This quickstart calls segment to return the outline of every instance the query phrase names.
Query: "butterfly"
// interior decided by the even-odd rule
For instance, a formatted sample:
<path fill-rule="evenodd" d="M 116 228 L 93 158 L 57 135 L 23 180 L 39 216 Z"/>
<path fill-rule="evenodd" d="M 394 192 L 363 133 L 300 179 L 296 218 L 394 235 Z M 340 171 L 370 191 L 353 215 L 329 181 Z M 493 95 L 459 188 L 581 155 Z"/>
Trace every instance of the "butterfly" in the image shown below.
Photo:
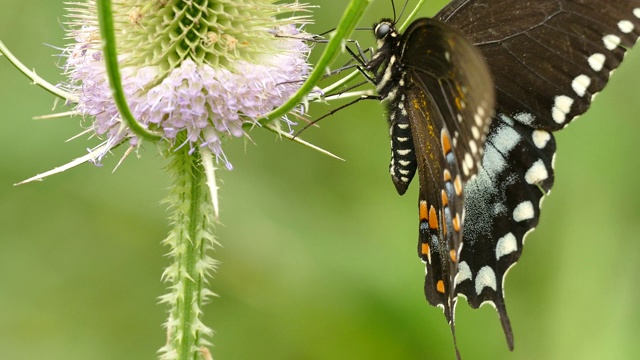
<path fill-rule="evenodd" d="M 373 26 L 378 48 L 363 69 L 372 74 L 378 97 L 387 109 L 391 140 L 390 174 L 398 193 L 404 195 L 417 170 L 419 181 L 419 231 L 418 254 L 426 266 L 424 290 L 427 302 L 442 309 L 452 331 L 456 353 L 460 359 L 455 336 L 455 309 L 458 296 L 463 296 L 474 309 L 488 302 L 497 310 L 509 349 L 513 350 L 514 339 L 504 300 L 504 277 L 521 256 L 525 237 L 538 225 L 541 202 L 553 185 L 556 146 L 553 133 L 562 129 L 587 110 L 596 94 L 604 88 L 612 71 L 620 65 L 626 50 L 632 47 L 640 34 L 640 0 L 605 2 L 598 0 L 541 0 L 535 1 L 457 0 L 451 2 L 434 17 L 415 20 L 402 34 L 396 30 L 394 21 L 386 18 Z"/>

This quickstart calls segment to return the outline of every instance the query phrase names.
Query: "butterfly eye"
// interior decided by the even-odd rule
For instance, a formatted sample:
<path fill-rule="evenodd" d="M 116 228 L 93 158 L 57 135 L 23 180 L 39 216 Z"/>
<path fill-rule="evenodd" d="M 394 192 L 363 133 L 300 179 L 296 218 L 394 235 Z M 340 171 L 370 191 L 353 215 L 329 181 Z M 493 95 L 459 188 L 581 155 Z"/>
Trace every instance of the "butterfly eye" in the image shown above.
<path fill-rule="evenodd" d="M 389 24 L 385 23 L 382 23 L 378 25 L 375 30 L 375 35 L 377 39 L 381 39 L 383 38 L 389 33 L 391 28 Z"/>

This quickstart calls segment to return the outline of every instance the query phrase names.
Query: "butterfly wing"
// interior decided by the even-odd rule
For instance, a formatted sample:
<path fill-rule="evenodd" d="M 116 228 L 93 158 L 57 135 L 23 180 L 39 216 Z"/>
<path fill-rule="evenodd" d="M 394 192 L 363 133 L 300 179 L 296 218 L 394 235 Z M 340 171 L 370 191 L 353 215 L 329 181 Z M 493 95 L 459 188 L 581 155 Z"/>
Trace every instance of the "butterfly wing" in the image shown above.
<path fill-rule="evenodd" d="M 430 304 L 443 308 L 446 317 L 454 332 L 455 294 L 453 290 L 454 278 L 457 272 L 457 255 L 461 250 L 464 215 L 464 194 L 462 185 L 476 174 L 480 165 L 486 132 L 489 128 L 494 102 L 494 86 L 488 68 L 481 55 L 461 33 L 442 23 L 431 19 L 421 19 L 414 22 L 402 36 L 403 47 L 400 60 L 405 78 L 400 81 L 402 87 L 395 110 L 391 105 L 390 109 L 396 119 L 407 118 L 410 127 L 419 176 L 419 236 L 418 253 L 426 264 L 425 295 Z"/>
<path fill-rule="evenodd" d="M 464 248 L 461 252 L 455 292 L 465 296 L 472 308 L 490 302 L 498 311 L 509 346 L 513 349 L 513 337 L 504 302 L 504 277 L 520 257 L 526 235 L 534 229 L 539 219 L 541 201 L 553 185 L 553 160 L 556 148 L 552 132 L 562 128 L 587 110 L 593 98 L 606 84 L 610 74 L 622 61 L 625 51 L 635 43 L 640 32 L 640 0 L 624 0 L 612 2 L 597 0 L 539 0 L 535 2 L 509 2 L 507 10 L 497 11 L 494 0 L 457 0 L 449 4 L 435 17 L 463 31 L 481 51 L 493 73 L 496 87 L 496 115 L 490 127 L 484 149 L 485 154 L 478 176 L 466 183 Z"/>

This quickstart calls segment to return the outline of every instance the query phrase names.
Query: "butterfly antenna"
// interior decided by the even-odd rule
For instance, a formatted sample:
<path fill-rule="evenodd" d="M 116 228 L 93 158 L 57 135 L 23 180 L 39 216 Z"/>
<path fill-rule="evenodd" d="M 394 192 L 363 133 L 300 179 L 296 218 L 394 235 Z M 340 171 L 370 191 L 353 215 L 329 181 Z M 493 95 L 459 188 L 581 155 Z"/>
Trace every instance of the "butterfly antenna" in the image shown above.
<path fill-rule="evenodd" d="M 315 36 L 323 37 L 328 34 L 334 31 L 335 30 L 337 29 L 335 28 L 333 28 L 329 30 Z"/>
<path fill-rule="evenodd" d="M 406 0 L 398 18 L 398 22 L 401 19 L 408 5 L 409 0 Z M 395 10 L 394 13 L 394 24 L 396 24 L 395 14 Z"/>
<path fill-rule="evenodd" d="M 393 13 L 393 22 L 395 25 L 397 17 L 396 16 L 396 9 L 395 5 L 394 0 L 391 0 L 391 2 Z"/>
<path fill-rule="evenodd" d="M 279 34 L 275 34 L 275 37 L 279 38 L 290 39 L 300 40 L 309 42 L 318 43 L 328 43 L 329 41 L 322 36 L 326 34 L 327 33 L 323 33 L 323 34 L 316 35 L 312 35 L 305 37 L 306 36 L 287 35 Z"/>
<path fill-rule="evenodd" d="M 332 110 L 324 115 L 313 121 L 304 126 L 301 130 L 298 131 L 294 134 L 292 139 L 296 138 L 304 131 L 310 127 L 315 125 L 316 123 L 325 118 L 332 115 L 341 110 L 359 102 L 363 100 L 376 100 L 380 101 L 380 97 L 376 95 L 363 95 L 358 98 L 350 102 Z"/>

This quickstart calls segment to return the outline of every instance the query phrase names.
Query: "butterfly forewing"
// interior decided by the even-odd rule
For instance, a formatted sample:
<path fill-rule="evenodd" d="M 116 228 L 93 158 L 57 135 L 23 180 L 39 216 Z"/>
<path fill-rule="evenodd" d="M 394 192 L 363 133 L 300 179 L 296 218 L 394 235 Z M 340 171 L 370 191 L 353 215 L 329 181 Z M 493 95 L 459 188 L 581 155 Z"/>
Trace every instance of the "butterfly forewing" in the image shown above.
<path fill-rule="evenodd" d="M 409 82 L 413 89 L 419 88 L 430 93 L 444 122 L 441 126 L 447 129 L 452 138 L 451 142 L 453 153 L 462 171 L 461 176 L 464 182 L 477 173 L 477 165 L 481 160 L 484 142 L 494 108 L 495 92 L 492 77 L 482 56 L 463 34 L 443 23 L 430 19 L 421 19 L 414 22 L 403 35 L 404 46 L 401 61 L 410 77 Z"/>
<path fill-rule="evenodd" d="M 391 174 L 400 194 L 404 192 L 417 166 L 419 177 L 419 234 L 418 253 L 426 264 L 425 293 L 430 304 L 442 307 L 453 331 L 453 313 L 455 306 L 453 283 L 457 270 L 457 258 L 462 242 L 464 199 L 462 184 L 476 174 L 480 165 L 482 149 L 494 106 L 494 87 L 488 68 L 481 55 L 461 33 L 440 22 L 430 19 L 415 20 L 402 36 L 394 31 L 391 21 L 384 21 L 376 27 L 389 26 L 391 30 L 380 39 L 379 48 L 368 68 L 376 73 L 377 90 L 388 107 L 392 141 Z"/>
<path fill-rule="evenodd" d="M 425 294 L 430 304 L 444 307 L 448 322 L 452 321 L 454 308 L 452 286 L 457 269 L 457 257 L 462 239 L 464 200 L 462 183 L 476 173 L 480 162 L 485 133 L 488 128 L 494 100 L 493 83 L 485 63 L 477 50 L 458 32 L 435 20 L 421 19 L 412 24 L 402 36 L 403 47 L 400 62 L 404 67 L 406 78 L 403 94 L 413 136 L 420 182 L 419 199 L 419 210 L 420 218 L 418 251 L 427 267 L 425 279 Z M 470 93 L 471 88 L 480 91 Z"/>
<path fill-rule="evenodd" d="M 553 131 L 563 128 L 573 119 L 587 110 L 593 95 L 598 93 L 608 81 L 609 73 L 619 65 L 626 49 L 634 45 L 639 34 L 638 19 L 640 0 L 609 1 L 593 0 L 579 0 L 509 1 L 505 3 L 509 10 L 497 11 L 494 0 L 457 0 L 448 5 L 436 17 L 464 32 L 484 54 L 492 71 L 496 85 L 497 113 L 503 113 L 526 125 Z"/>

